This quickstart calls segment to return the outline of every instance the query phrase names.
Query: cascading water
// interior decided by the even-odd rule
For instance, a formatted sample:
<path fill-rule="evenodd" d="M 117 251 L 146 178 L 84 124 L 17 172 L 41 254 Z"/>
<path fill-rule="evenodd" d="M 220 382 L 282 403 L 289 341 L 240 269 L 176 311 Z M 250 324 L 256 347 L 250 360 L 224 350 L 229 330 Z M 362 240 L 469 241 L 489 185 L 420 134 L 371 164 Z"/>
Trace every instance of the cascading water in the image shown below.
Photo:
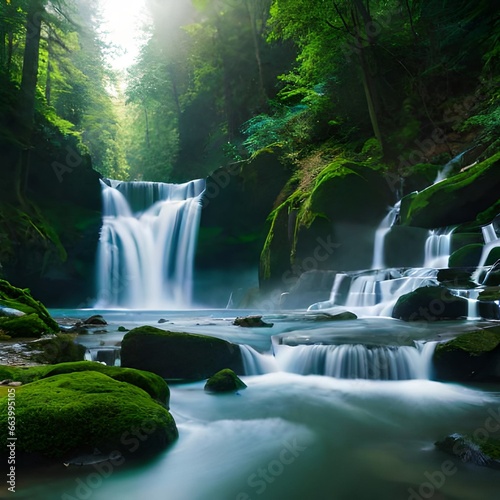
<path fill-rule="evenodd" d="M 345 303 L 336 300 L 337 294 L 333 289 L 330 300 L 313 304 L 309 307 L 307 311 L 315 311 L 329 309 L 339 306 L 343 306 L 357 314 L 373 316 L 391 316 L 392 310 L 398 298 L 402 295 L 413 291 L 420 287 L 437 284 L 436 278 L 437 270 L 425 268 L 416 268 L 405 270 L 392 269 L 381 271 L 369 271 L 341 279 L 351 279 Z M 337 279 L 334 284 L 335 289 Z"/>
<path fill-rule="evenodd" d="M 448 261 L 450 256 L 451 240 L 451 236 L 455 228 L 450 229 L 440 230 L 431 230 L 426 241 L 425 248 L 425 258 L 424 267 L 433 268 L 444 268 L 448 267 Z"/>
<path fill-rule="evenodd" d="M 480 277 L 487 260 L 490 253 L 493 248 L 500 247 L 500 238 L 497 236 L 495 228 L 493 223 L 482 227 L 482 232 L 485 245 L 484 245 L 478 266 L 473 276 L 474 280 L 479 283 Z"/>
<path fill-rule="evenodd" d="M 455 157 L 451 159 L 448 163 L 446 163 L 438 173 L 435 179 L 433 184 L 440 182 L 448 177 L 448 176 L 455 166 L 455 165 L 459 165 L 462 161 L 463 156 L 473 148 L 469 148 Z"/>
<path fill-rule="evenodd" d="M 336 378 L 349 379 L 392 380 L 430 379 L 432 368 L 432 356 L 436 346 L 435 342 L 418 343 L 414 345 L 388 346 L 375 346 L 359 344 L 351 344 L 329 345 L 320 344 L 291 346 L 280 344 L 274 345 L 274 356 L 270 354 L 262 354 L 245 345 L 240 346 L 244 363 L 245 373 L 249 375 L 261 375 L 267 373 L 279 371 L 304 375 L 322 375 Z"/>
<path fill-rule="evenodd" d="M 384 249 L 385 237 L 395 222 L 400 212 L 401 199 L 391 208 L 386 216 L 382 221 L 376 231 L 374 245 L 374 253 L 372 265 L 372 269 L 381 269 L 385 267 L 384 260 Z"/>
<path fill-rule="evenodd" d="M 144 309 L 180 308 L 189 306 L 191 301 L 193 265 L 201 208 L 201 196 L 205 188 L 205 181 L 201 179 L 178 185 L 149 182 L 102 182 L 103 210 L 103 223 L 100 236 L 98 256 L 98 295 L 97 308 L 121 308 Z"/>

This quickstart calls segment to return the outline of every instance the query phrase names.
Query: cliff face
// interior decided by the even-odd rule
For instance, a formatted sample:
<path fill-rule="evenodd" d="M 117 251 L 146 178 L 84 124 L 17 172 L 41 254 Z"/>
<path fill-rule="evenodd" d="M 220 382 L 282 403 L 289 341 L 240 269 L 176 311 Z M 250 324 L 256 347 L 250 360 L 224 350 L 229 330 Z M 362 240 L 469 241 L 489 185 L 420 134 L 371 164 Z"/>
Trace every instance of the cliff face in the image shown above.
<path fill-rule="evenodd" d="M 0 273 L 18 287 L 29 287 L 47 306 L 68 307 L 88 305 L 94 297 L 95 256 L 101 221 L 100 175 L 92 169 L 90 157 L 79 152 L 78 139 L 64 134 L 42 121 L 37 127 L 30 151 L 23 151 L 21 146 L 7 140 L 0 143 L 0 147 L 5 160 L 5 167 L 0 174 L 2 184 L 0 204 Z M 27 169 L 24 173 L 21 188 L 21 196 L 16 195 L 15 179 L 13 175 L 21 154 L 27 155 Z"/>
<path fill-rule="evenodd" d="M 289 167 L 282 163 L 274 154 L 266 152 L 258 155 L 255 159 L 232 164 L 218 169 L 208 177 L 204 196 L 195 266 L 196 281 L 195 298 L 209 305 L 225 303 L 231 291 L 238 287 L 245 286 L 245 276 L 252 275 L 256 276 L 261 251 L 265 241 L 268 228 L 265 220 L 273 209 L 277 197 L 291 175 Z M 211 289 L 207 290 L 206 283 L 211 283 Z"/>

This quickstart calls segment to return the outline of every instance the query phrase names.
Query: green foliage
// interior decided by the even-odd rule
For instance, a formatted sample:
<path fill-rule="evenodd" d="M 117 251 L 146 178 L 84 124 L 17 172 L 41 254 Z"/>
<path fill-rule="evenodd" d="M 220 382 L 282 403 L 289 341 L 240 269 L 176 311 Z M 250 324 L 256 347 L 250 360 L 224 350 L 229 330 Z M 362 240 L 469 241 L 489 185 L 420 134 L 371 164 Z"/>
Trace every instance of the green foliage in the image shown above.
<path fill-rule="evenodd" d="M 37 331 L 38 335 L 43 332 L 50 333 L 55 333 L 59 331 L 59 326 L 51 316 L 43 305 L 32 297 L 28 289 L 21 289 L 13 286 L 5 280 L 0 280 L 0 304 L 12 308 L 17 309 L 27 314 L 21 318 L 16 318 L 16 320 L 23 320 L 24 326 L 30 326 L 26 323 L 31 322 L 34 326 L 40 328 Z M 21 326 L 16 330 L 20 335 L 23 330 Z M 6 329 L 5 324 L 1 329 Z M 29 334 L 29 329 L 24 332 Z"/>

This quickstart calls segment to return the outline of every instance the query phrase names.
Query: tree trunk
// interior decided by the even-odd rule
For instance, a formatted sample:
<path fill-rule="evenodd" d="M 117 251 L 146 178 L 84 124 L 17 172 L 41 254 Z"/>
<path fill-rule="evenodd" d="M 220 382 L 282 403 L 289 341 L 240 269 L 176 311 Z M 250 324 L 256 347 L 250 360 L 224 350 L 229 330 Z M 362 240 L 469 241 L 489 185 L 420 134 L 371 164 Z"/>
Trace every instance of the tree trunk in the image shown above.
<path fill-rule="evenodd" d="M 268 97 L 265 90 L 263 70 L 262 64 L 257 26 L 256 14 L 255 9 L 256 9 L 254 0 L 249 1 L 247 0 L 245 3 L 249 17 L 251 27 L 253 43 L 254 47 L 254 54 L 257 66 L 258 71 L 259 79 L 258 89 L 260 96 L 261 105 L 263 109 L 267 106 Z"/>
<path fill-rule="evenodd" d="M 27 13 L 26 40 L 24 55 L 22 77 L 20 89 L 19 116 L 22 132 L 22 139 L 29 145 L 33 128 L 35 105 L 35 101 L 39 61 L 39 54 L 42 19 L 44 12 L 42 0 L 32 0 L 29 5 Z"/>
<path fill-rule="evenodd" d="M 359 50 L 360 67 L 362 74 L 362 80 L 370 118 L 374 134 L 380 145 L 384 156 L 387 152 L 386 150 L 384 137 L 380 125 L 380 100 L 377 87 L 376 82 L 371 73 L 368 59 L 369 55 L 372 51 L 374 41 L 370 32 L 373 22 L 371 15 L 361 0 L 352 0 L 356 11 L 352 13 L 352 17 L 355 21 L 355 28 Z"/>
<path fill-rule="evenodd" d="M 51 77 L 52 71 L 52 44 L 51 31 L 49 28 L 49 32 L 47 46 L 47 72 L 45 90 L 45 96 L 47 104 L 50 106 L 51 102 L 52 80 L 52 75 Z"/>
<path fill-rule="evenodd" d="M 20 203 L 24 206 L 24 194 L 28 177 L 31 140 L 34 125 L 35 103 L 37 81 L 39 61 L 39 53 L 42 18 L 44 13 L 42 0 L 32 0 L 28 7 L 26 29 L 26 39 L 24 55 L 22 77 L 19 96 L 18 111 L 19 137 L 25 147 L 21 152 L 16 168 L 15 179 L 16 184 L 15 189 L 16 195 Z"/>
<path fill-rule="evenodd" d="M 12 63 L 14 45 L 13 40 L 14 42 L 14 36 L 12 32 L 9 32 L 7 36 L 8 36 L 7 54 L 6 63 L 7 74 L 11 75 L 10 74 Z"/>
<path fill-rule="evenodd" d="M 150 142 L 150 135 L 149 122 L 149 118 L 147 110 L 145 103 L 143 106 L 144 108 L 145 120 L 146 132 L 146 145 L 149 150 L 151 145 Z"/>

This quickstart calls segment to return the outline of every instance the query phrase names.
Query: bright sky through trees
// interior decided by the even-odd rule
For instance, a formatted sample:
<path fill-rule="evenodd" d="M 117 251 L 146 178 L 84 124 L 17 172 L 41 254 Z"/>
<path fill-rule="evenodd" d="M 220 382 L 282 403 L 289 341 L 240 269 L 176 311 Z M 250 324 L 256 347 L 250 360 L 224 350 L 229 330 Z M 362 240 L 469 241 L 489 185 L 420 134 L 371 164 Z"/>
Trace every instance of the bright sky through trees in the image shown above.
<path fill-rule="evenodd" d="M 119 48 L 119 50 L 116 56 L 110 62 L 114 68 L 120 70 L 130 66 L 138 55 L 143 41 L 141 38 L 141 28 L 150 22 L 150 18 L 148 10 L 146 6 L 146 0 L 100 0 L 104 22 L 103 29 L 107 33 L 106 40 Z"/>

